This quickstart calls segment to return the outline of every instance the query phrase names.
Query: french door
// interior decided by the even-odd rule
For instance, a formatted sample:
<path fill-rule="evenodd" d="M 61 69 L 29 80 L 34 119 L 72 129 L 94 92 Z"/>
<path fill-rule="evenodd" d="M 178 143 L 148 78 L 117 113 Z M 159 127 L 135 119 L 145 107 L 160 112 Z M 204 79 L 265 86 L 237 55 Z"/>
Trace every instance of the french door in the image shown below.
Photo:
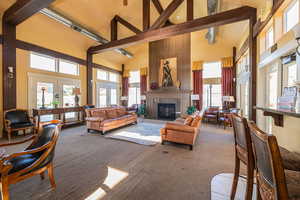
<path fill-rule="evenodd" d="M 98 82 L 96 85 L 96 97 L 97 107 L 107 107 L 113 105 L 118 105 L 119 103 L 118 98 L 119 100 L 119 92 L 118 85 L 114 83 L 104 83 Z"/>
<path fill-rule="evenodd" d="M 34 108 L 42 108 L 43 89 L 44 91 L 44 106 L 47 108 L 53 108 L 56 103 L 58 107 L 75 107 L 75 97 L 73 94 L 73 90 L 75 87 L 80 88 L 80 80 L 75 79 L 63 78 L 56 77 L 52 76 L 37 74 L 33 73 L 29 73 L 28 90 L 28 106 L 31 111 Z M 77 117 L 77 113 L 65 113 L 66 120 L 72 120 Z M 41 121 L 48 121 L 54 119 L 54 115 L 46 115 L 41 117 Z"/>

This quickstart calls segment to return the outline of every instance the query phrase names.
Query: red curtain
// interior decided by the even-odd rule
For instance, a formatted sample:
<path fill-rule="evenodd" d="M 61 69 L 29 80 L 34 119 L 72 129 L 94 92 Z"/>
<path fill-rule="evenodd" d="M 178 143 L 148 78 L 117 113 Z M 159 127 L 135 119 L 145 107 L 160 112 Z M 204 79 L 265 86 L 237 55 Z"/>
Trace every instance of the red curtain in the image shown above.
<path fill-rule="evenodd" d="M 233 68 L 231 67 L 227 67 L 229 68 L 222 68 L 222 96 L 233 96 Z"/>
<path fill-rule="evenodd" d="M 140 83 L 141 95 L 145 95 L 147 91 L 147 75 L 141 75 L 140 78 L 141 83 L 140 81 Z"/>
<path fill-rule="evenodd" d="M 202 105 L 203 83 L 202 70 L 194 70 L 193 73 L 193 94 L 195 94 L 199 95 L 199 98 L 200 100 L 195 101 L 196 105 L 196 107 L 199 111 L 200 110 L 202 109 Z"/>

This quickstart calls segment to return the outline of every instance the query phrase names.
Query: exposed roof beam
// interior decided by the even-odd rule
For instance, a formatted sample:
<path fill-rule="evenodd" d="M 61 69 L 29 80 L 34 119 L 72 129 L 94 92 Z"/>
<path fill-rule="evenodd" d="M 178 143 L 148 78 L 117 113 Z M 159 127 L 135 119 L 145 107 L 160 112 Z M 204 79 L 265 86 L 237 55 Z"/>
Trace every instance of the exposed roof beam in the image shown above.
<path fill-rule="evenodd" d="M 55 1 L 56 0 L 19 0 L 14 4 L 5 12 L 4 17 L 5 22 L 8 23 L 15 25 L 17 25 L 21 23 L 33 15 L 38 12 L 42 9 L 49 6 L 51 3 Z"/>
<path fill-rule="evenodd" d="M 194 0 L 187 0 L 187 21 L 190 21 L 194 19 Z"/>
<path fill-rule="evenodd" d="M 157 19 L 151 27 L 150 30 L 156 29 L 161 27 L 167 22 L 169 18 L 179 6 L 184 0 L 173 0 L 168 6 L 161 14 L 158 19 Z"/>
<path fill-rule="evenodd" d="M 147 31 L 150 27 L 150 0 L 143 0 L 143 11 L 142 13 L 143 17 L 142 15 L 143 19 L 143 31 Z"/>
<path fill-rule="evenodd" d="M 159 0 L 152 0 L 152 2 L 154 5 L 157 11 L 160 15 L 162 14 L 164 10 Z M 170 22 L 169 18 L 166 23 L 166 25 L 170 25 L 174 23 Z"/>
<path fill-rule="evenodd" d="M 88 52 L 95 54 L 116 49 L 117 48 L 125 47 L 136 44 L 144 42 L 148 42 L 167 38 L 173 36 L 200 30 L 206 29 L 212 27 L 219 26 L 236 22 L 248 19 L 256 13 L 256 9 L 248 6 L 244 6 L 242 7 L 223 12 L 208 16 L 197 19 L 179 24 L 173 25 L 166 27 L 154 30 L 150 30 L 130 37 L 119 40 L 113 41 L 109 43 L 89 48 Z"/>
<path fill-rule="evenodd" d="M 117 21 L 126 27 L 133 32 L 137 34 L 141 33 L 143 32 L 136 27 L 124 19 L 117 15 L 116 14 L 115 18 Z"/>

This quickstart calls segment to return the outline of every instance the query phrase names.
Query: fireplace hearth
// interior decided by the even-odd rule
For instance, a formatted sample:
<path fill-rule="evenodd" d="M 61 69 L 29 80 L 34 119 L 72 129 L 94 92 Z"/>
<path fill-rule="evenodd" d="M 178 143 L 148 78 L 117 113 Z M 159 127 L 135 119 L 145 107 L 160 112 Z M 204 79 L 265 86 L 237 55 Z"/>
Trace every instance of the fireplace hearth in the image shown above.
<path fill-rule="evenodd" d="M 175 120 L 176 118 L 176 104 L 172 103 L 158 103 L 158 119 L 165 120 Z"/>

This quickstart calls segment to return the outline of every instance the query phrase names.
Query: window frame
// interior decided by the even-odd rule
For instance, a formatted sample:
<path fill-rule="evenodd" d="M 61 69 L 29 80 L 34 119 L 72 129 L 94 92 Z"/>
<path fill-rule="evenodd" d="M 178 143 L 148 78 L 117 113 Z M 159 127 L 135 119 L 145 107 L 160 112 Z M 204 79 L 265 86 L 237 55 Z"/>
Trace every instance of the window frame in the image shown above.
<path fill-rule="evenodd" d="M 80 74 L 80 65 L 78 63 L 74 62 L 64 59 L 62 59 L 51 56 L 44 54 L 39 53 L 31 51 L 30 54 L 29 63 L 29 67 L 33 69 L 38 70 L 49 72 L 64 74 L 74 76 L 79 76 Z M 53 59 L 55 64 L 54 69 L 54 71 L 50 70 L 43 69 L 39 68 L 36 68 L 32 66 L 32 61 L 31 56 L 33 55 L 39 56 L 41 57 Z M 64 73 L 65 72 L 60 72 L 60 61 L 76 65 L 76 75 L 72 74 Z"/>
<path fill-rule="evenodd" d="M 292 28 L 288 30 L 287 29 L 287 14 L 293 7 L 298 1 L 298 4 L 300 4 L 299 0 L 294 0 L 284 9 L 283 14 L 283 32 L 286 33 L 290 31 L 291 30 L 292 30 L 293 26 Z M 298 17 L 297 22 L 294 26 L 298 23 L 299 23 L 300 12 L 299 5 L 298 7 Z"/>
<path fill-rule="evenodd" d="M 140 79 L 140 70 L 133 70 L 129 72 L 130 76 L 129 75 L 129 84 L 140 84 L 141 80 Z M 139 72 L 139 81 L 135 82 L 131 82 L 130 79 L 131 81 L 131 73 L 133 72 Z"/>

